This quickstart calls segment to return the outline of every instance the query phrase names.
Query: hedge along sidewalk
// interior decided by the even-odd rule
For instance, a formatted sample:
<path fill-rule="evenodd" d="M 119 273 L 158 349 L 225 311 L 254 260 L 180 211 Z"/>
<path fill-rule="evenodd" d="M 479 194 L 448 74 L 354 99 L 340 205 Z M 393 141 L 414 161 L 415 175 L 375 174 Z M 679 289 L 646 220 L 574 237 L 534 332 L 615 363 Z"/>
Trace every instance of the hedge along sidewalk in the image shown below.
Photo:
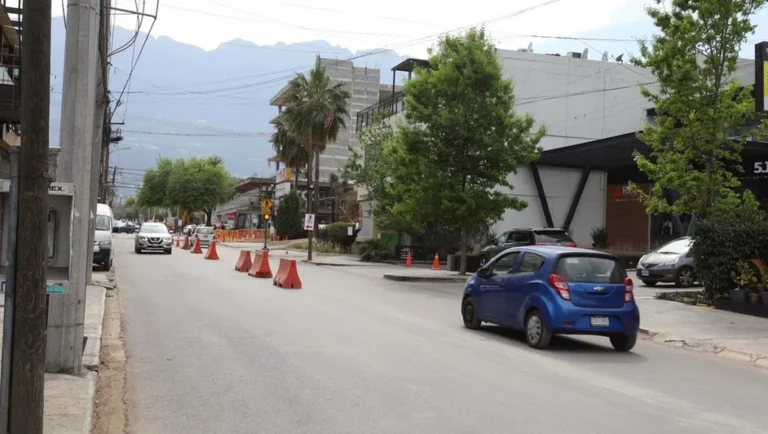
<path fill-rule="evenodd" d="M 671 301 L 659 300 L 636 293 L 636 299 L 641 315 L 641 323 L 640 332 L 648 335 L 652 341 L 689 350 L 713 354 L 718 356 L 763 368 L 768 370 L 768 319 L 761 318 L 708 308 L 688 305 Z"/>

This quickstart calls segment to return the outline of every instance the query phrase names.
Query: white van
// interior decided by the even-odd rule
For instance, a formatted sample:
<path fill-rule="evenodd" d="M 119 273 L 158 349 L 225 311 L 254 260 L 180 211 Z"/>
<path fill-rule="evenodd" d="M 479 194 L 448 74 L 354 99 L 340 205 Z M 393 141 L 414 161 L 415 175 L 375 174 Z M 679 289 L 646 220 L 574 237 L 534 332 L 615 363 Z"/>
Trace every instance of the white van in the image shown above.
<path fill-rule="evenodd" d="M 108 271 L 112 268 L 114 254 L 112 249 L 113 233 L 113 225 L 114 217 L 110 206 L 100 203 L 97 206 L 97 211 L 95 221 L 95 233 L 93 251 L 93 264 L 101 266 L 103 271 Z"/>

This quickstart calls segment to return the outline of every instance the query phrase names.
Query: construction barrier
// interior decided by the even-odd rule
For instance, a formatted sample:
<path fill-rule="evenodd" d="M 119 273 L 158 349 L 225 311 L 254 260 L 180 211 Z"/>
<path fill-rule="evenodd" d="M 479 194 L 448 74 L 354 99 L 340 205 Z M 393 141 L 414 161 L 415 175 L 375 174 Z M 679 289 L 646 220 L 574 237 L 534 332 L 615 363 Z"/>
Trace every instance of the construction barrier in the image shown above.
<path fill-rule="evenodd" d="M 250 250 L 241 250 L 239 258 L 235 266 L 235 270 L 239 272 L 248 272 L 252 266 L 253 262 L 252 263 L 251 257 Z"/>
<path fill-rule="evenodd" d="M 273 285 L 286 289 L 300 289 L 303 287 L 297 271 L 296 260 L 281 258 L 277 272 L 273 280 Z"/>
<path fill-rule="evenodd" d="M 190 251 L 190 253 L 197 254 L 201 254 L 203 253 L 201 245 L 200 240 L 201 239 L 197 238 L 195 240 L 194 246 Z"/>
<path fill-rule="evenodd" d="M 216 244 L 217 244 L 215 240 L 213 240 L 209 245 L 204 256 L 204 259 L 211 260 L 219 260 L 219 257 L 217 253 Z"/>
<path fill-rule="evenodd" d="M 265 229 L 244 229 L 240 230 L 215 230 L 215 236 L 218 241 L 227 243 L 238 242 L 259 242 L 264 241 L 265 233 Z M 267 234 L 268 241 L 280 241 L 280 239 L 273 231 L 269 231 Z"/>
<path fill-rule="evenodd" d="M 272 278 L 272 273 L 270 267 L 268 255 L 268 251 L 263 251 L 259 254 L 258 252 L 256 255 L 259 259 L 258 262 L 254 260 L 251 268 L 247 274 L 252 277 L 265 278 Z"/>
<path fill-rule="evenodd" d="M 190 250 L 191 246 L 190 245 L 190 240 L 189 235 L 186 235 L 184 239 L 184 243 L 182 247 L 183 250 Z"/>
<path fill-rule="evenodd" d="M 177 248 L 181 246 L 180 243 L 180 237 L 177 236 L 175 242 L 175 247 L 177 247 Z"/>

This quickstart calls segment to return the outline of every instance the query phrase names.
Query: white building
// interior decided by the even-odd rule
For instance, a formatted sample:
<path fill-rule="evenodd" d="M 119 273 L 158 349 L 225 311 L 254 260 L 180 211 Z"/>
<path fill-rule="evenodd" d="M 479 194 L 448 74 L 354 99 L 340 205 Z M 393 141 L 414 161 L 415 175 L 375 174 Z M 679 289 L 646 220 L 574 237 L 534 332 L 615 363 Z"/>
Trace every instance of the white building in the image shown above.
<path fill-rule="evenodd" d="M 558 227 L 567 229 L 579 245 L 590 246 L 592 242 L 590 234 L 591 228 L 606 227 L 610 234 L 626 243 L 625 249 L 644 250 L 651 244 L 653 225 L 638 200 L 625 195 L 627 181 L 648 182 L 637 170 L 631 155 L 636 150 L 647 153 L 647 148 L 634 137 L 648 119 L 651 106 L 640 93 L 641 85 L 654 90 L 656 80 L 649 71 L 629 64 L 608 60 L 605 54 L 601 60 L 588 60 L 586 51 L 564 55 L 539 54 L 527 51 L 496 50 L 505 76 L 514 83 L 517 112 L 531 114 L 538 124 L 547 126 L 547 135 L 540 144 L 544 151 L 536 164 L 521 168 L 517 174 L 510 174 L 509 181 L 514 187 L 512 194 L 527 201 L 529 206 L 523 211 L 507 211 L 495 228 L 499 233 L 514 228 L 537 227 Z M 754 84 L 754 60 L 743 60 L 740 65 L 736 77 L 745 85 Z M 380 109 L 375 105 L 358 114 L 358 129 L 369 123 L 373 112 Z M 402 116 L 403 105 L 401 93 L 395 106 L 396 116 Z M 364 230 L 361 235 L 373 235 Z"/>

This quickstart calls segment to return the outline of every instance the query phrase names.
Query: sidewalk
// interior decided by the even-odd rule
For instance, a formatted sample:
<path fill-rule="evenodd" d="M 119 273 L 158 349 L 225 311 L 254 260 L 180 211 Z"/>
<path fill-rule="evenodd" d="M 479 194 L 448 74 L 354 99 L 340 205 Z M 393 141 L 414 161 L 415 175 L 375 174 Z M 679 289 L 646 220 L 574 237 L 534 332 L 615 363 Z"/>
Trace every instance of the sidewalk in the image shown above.
<path fill-rule="evenodd" d="M 101 334 L 105 303 L 106 289 L 101 286 L 89 285 L 87 289 L 84 331 L 87 341 L 83 356 L 83 363 L 86 368 L 86 373 L 82 376 L 59 374 L 45 374 L 44 395 L 44 434 L 89 434 L 91 430 L 92 416 L 97 377 L 97 373 L 90 370 L 98 367 L 100 358 Z M 94 272 L 94 283 L 105 281 L 110 284 L 106 277 Z M 4 309 L 0 307 L 0 322 L 4 315 Z M 0 328 L 0 340 L 2 337 L 2 328 Z"/>
<path fill-rule="evenodd" d="M 641 332 L 648 335 L 653 341 L 690 350 L 707 353 L 768 369 L 768 319 L 755 317 L 709 308 L 687 305 L 671 301 L 658 300 L 639 291 L 636 294 L 636 300 L 641 312 Z"/>
<path fill-rule="evenodd" d="M 457 272 L 453 272 L 442 270 L 432 270 L 428 268 L 419 268 L 415 267 L 407 268 L 404 267 L 400 270 L 388 272 L 383 275 L 384 279 L 405 282 L 422 282 L 445 283 L 465 283 L 472 273 L 468 273 L 467 275 L 461 276 Z"/>

